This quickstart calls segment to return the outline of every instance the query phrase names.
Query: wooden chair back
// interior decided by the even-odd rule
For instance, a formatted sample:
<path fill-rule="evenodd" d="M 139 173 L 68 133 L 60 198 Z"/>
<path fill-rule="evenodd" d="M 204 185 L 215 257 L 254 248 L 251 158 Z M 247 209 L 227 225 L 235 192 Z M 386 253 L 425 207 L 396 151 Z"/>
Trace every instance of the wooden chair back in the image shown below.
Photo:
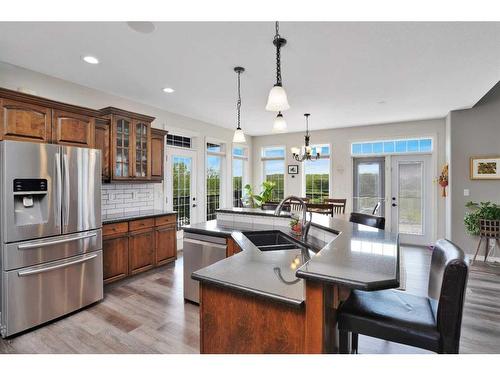
<path fill-rule="evenodd" d="M 327 203 L 333 205 L 333 210 L 335 214 L 345 214 L 346 203 L 347 199 L 337 199 L 329 198 L 324 200 L 324 203 Z"/>
<path fill-rule="evenodd" d="M 334 207 L 332 204 L 326 203 L 308 203 L 306 204 L 307 208 L 307 211 L 310 212 L 328 215 L 333 217 L 334 211 Z"/>

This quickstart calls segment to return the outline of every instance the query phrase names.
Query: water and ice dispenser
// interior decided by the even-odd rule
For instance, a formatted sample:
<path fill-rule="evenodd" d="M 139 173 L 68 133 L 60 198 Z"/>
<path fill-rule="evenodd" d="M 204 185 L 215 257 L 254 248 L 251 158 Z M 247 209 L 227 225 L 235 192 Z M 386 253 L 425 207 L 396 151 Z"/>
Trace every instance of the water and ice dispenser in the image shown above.
<path fill-rule="evenodd" d="M 47 179 L 24 179 L 18 178 L 13 180 L 13 186 L 15 222 L 16 226 L 39 224 L 45 223 L 49 214 L 48 211 L 49 204 L 48 203 L 48 183 Z"/>

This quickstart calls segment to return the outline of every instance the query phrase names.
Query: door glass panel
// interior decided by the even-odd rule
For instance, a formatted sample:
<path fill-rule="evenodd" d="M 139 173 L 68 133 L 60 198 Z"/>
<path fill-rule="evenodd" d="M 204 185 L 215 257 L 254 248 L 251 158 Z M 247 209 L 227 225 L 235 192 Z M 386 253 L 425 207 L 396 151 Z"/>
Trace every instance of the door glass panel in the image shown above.
<path fill-rule="evenodd" d="M 178 225 L 185 225 L 190 224 L 191 191 L 191 175 L 192 161 L 190 157 L 178 156 L 173 156 L 172 160 L 173 164 L 173 169 L 172 173 L 173 179 L 173 210 L 177 212 Z"/>
<path fill-rule="evenodd" d="M 380 206 L 376 214 L 380 216 L 384 216 L 385 197 L 384 180 L 385 158 L 359 158 L 354 160 L 354 183 L 353 206 L 353 211 L 358 212 L 372 214 L 373 211 L 376 205 L 380 202 Z"/>
<path fill-rule="evenodd" d="M 398 230 L 400 233 L 413 234 L 423 234 L 423 187 L 423 162 L 412 162 L 408 163 L 398 163 L 399 186 L 398 191 Z"/>
<path fill-rule="evenodd" d="M 210 155 L 207 158 L 207 174 L 206 181 L 207 185 L 206 188 L 207 220 L 211 220 L 216 219 L 216 211 L 220 206 L 221 173 L 221 169 L 222 161 L 220 156 Z"/>

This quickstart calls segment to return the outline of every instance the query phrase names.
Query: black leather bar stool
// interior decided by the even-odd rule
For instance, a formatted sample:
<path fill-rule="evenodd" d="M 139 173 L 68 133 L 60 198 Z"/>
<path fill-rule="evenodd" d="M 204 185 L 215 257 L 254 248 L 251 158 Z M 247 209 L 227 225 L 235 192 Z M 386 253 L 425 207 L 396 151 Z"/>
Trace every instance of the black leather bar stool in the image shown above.
<path fill-rule="evenodd" d="M 447 240 L 439 240 L 435 245 L 432 256 L 427 297 L 417 296 L 394 290 L 386 290 L 370 292 L 354 290 L 349 297 L 340 307 L 338 322 L 340 345 L 340 353 L 348 353 L 348 334 L 352 332 L 352 352 L 357 352 L 357 335 L 361 334 L 425 349 L 439 353 L 458 353 L 463 309 L 468 273 L 468 260 L 461 249 Z"/>
<path fill-rule="evenodd" d="M 373 227 L 384 230 L 385 228 L 385 218 L 380 216 L 373 215 L 355 212 L 350 213 L 350 217 L 349 221 L 355 223 L 361 224 Z"/>

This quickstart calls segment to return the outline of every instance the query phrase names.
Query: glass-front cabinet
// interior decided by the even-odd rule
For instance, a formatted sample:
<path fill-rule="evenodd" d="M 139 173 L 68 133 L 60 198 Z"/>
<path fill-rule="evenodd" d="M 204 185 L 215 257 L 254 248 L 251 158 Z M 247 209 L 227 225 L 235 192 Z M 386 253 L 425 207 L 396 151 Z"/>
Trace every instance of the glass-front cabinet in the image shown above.
<path fill-rule="evenodd" d="M 110 137 L 111 141 L 110 169 L 112 173 L 111 180 L 125 180 L 129 181 L 138 180 L 152 180 L 151 173 L 151 123 L 155 118 L 110 107 L 101 110 L 103 115 L 110 119 L 111 131 Z"/>
<path fill-rule="evenodd" d="M 135 162 L 134 177 L 143 179 L 150 177 L 149 163 L 148 162 L 150 158 L 149 154 L 150 134 L 150 125 L 143 122 L 135 122 Z"/>
<path fill-rule="evenodd" d="M 117 118 L 115 124 L 115 137 L 114 142 L 115 147 L 114 175 L 115 178 L 129 178 L 131 175 L 130 161 L 131 151 L 130 144 L 131 146 L 131 137 L 132 133 L 131 128 L 131 120 L 126 118 Z"/>

